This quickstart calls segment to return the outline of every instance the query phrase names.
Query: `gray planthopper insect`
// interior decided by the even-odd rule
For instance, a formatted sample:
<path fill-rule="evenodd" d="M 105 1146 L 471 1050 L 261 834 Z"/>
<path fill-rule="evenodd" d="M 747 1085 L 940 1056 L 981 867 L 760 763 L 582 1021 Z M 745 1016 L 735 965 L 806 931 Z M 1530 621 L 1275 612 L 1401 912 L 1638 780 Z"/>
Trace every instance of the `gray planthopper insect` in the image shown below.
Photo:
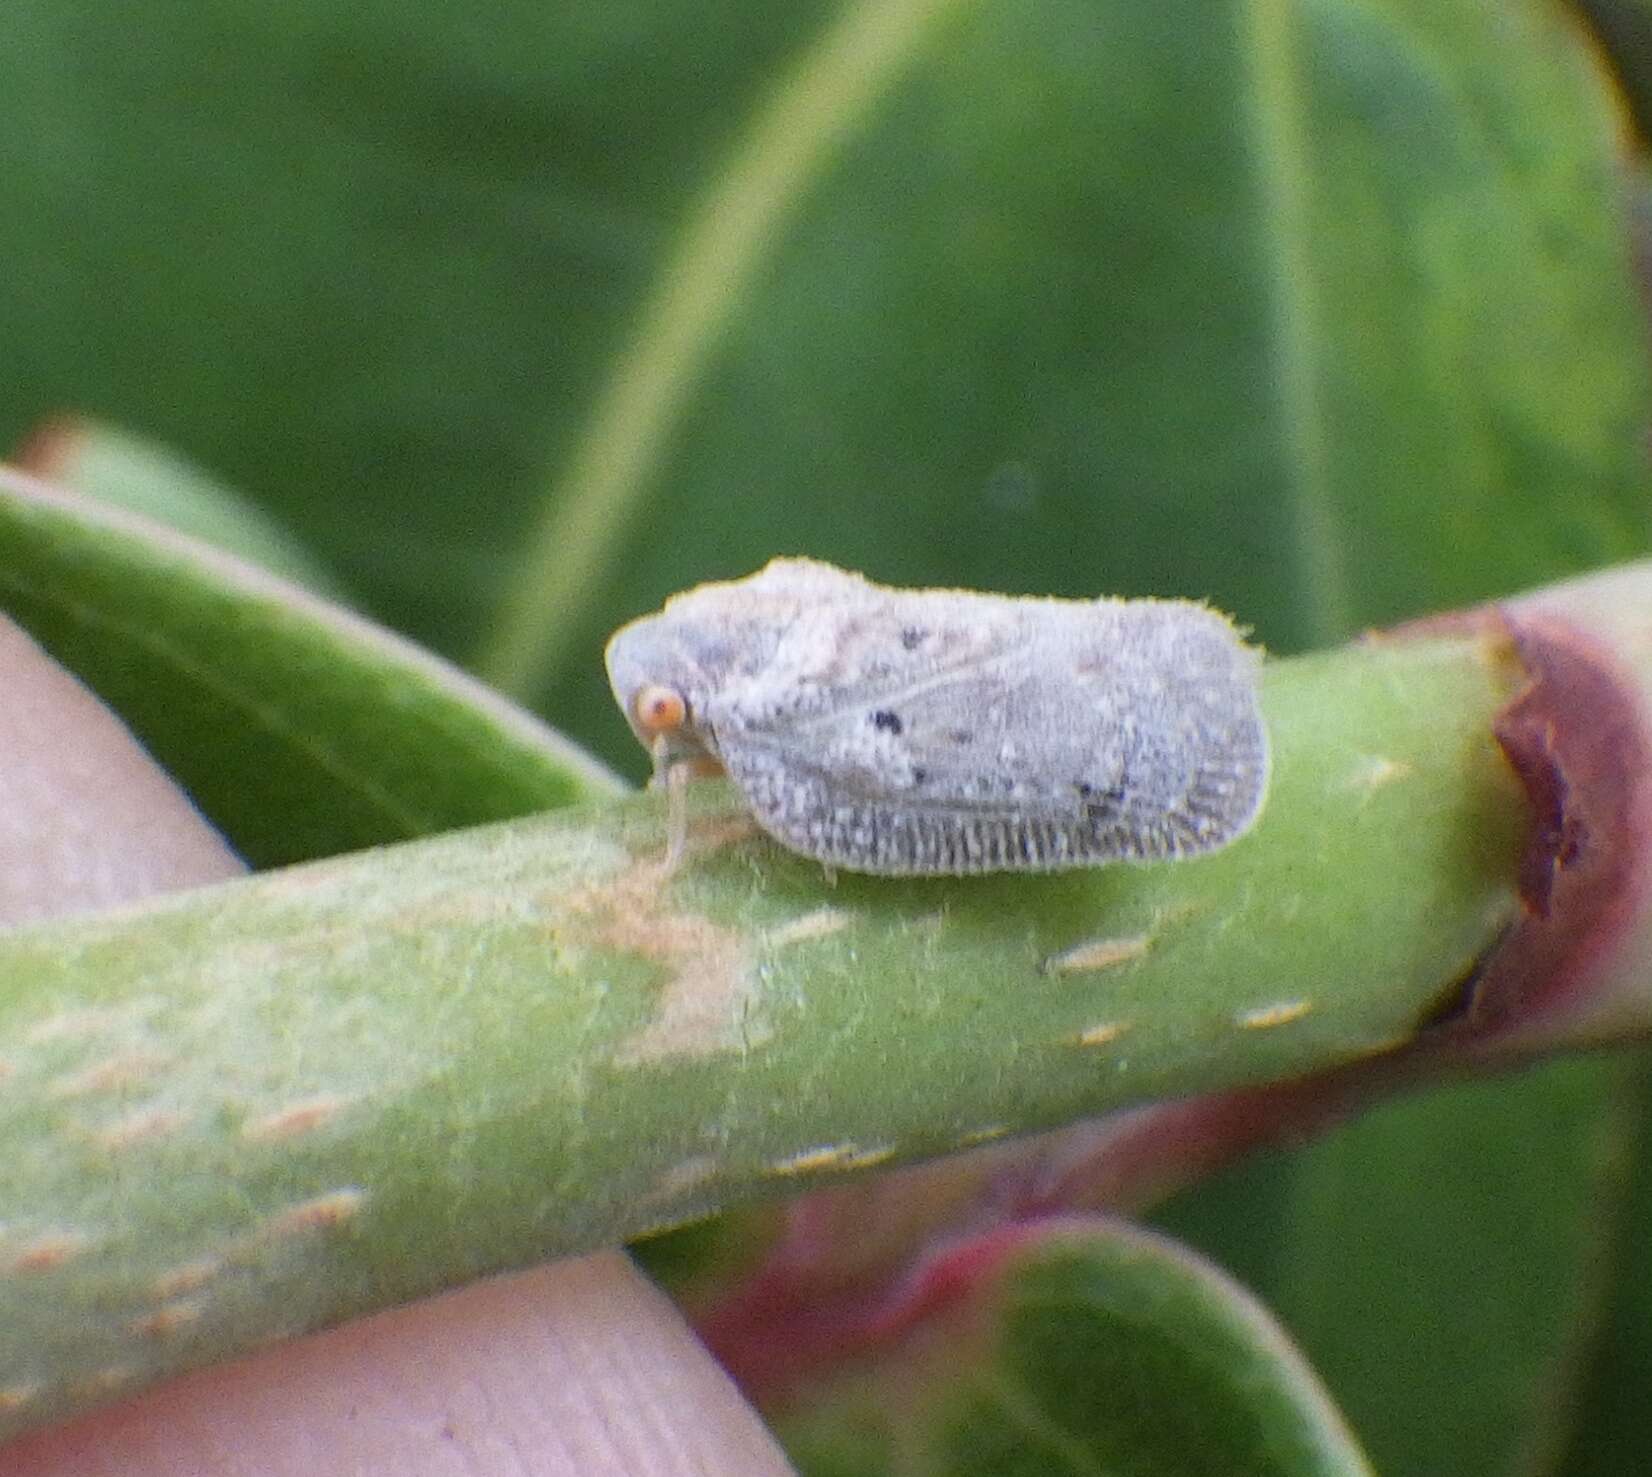
<path fill-rule="evenodd" d="M 761 826 L 785 846 L 830 866 L 877 874 L 928 875 L 1057 870 L 1119 861 L 1181 858 L 1215 850 L 1242 836 L 1260 812 L 1268 782 L 1269 748 L 1255 683 L 1259 657 L 1222 614 L 1189 600 L 1022 598 L 954 590 L 889 588 L 814 560 L 787 557 L 742 580 L 697 586 L 615 632 L 605 654 L 612 689 L 633 730 L 655 759 L 655 777 L 674 788 L 692 773 L 727 771 Z M 672 856 L 681 849 L 681 811 L 674 807 Z"/>

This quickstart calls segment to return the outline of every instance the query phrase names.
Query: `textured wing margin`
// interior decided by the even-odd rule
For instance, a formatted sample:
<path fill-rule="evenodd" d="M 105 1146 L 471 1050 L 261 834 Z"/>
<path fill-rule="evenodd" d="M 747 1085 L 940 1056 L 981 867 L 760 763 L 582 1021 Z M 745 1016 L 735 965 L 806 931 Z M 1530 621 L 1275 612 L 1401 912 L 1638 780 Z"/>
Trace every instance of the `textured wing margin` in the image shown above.
<path fill-rule="evenodd" d="M 845 870 L 904 875 L 959 874 L 1004 870 L 1048 871 L 1107 863 L 1188 857 L 1222 847 L 1246 832 L 1261 808 L 1268 780 L 1268 743 L 1257 695 L 1258 656 L 1219 613 L 1188 601 L 1048 601 L 946 594 L 947 606 L 931 604 L 932 592 L 912 592 L 900 600 L 899 629 L 926 632 L 955 649 L 958 622 L 1013 625 L 982 645 L 991 656 L 923 671 L 898 662 L 886 679 L 841 684 L 829 709 L 720 733 L 721 759 L 763 827 L 790 848 Z"/>

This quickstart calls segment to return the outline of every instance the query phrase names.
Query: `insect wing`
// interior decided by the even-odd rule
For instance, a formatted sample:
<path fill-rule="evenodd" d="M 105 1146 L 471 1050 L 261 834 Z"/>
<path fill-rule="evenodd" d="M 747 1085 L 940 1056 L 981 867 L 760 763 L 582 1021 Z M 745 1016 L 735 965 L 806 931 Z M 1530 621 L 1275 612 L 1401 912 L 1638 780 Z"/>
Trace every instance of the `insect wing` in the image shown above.
<path fill-rule="evenodd" d="M 1268 780 L 1268 740 L 1256 690 L 1257 653 L 1245 646 L 1230 623 L 1218 613 L 1187 601 L 1099 601 L 1096 626 L 1073 643 L 1072 680 L 1082 700 L 1072 715 L 1074 733 L 1082 733 L 1089 769 L 1074 787 L 1085 819 L 1080 838 L 1094 849 L 1087 859 L 1132 858 L 1145 860 L 1193 855 L 1223 846 L 1247 830 L 1262 804 Z"/>
<path fill-rule="evenodd" d="M 1254 658 L 1222 616 L 1182 601 L 1017 601 L 953 594 L 943 610 L 928 596 L 910 596 L 860 630 L 837 632 L 832 645 L 847 663 L 801 707 L 723 726 L 723 761 L 765 828 L 794 850 L 856 870 L 913 874 L 1055 869 L 1117 859 L 1172 857 L 1206 851 L 1240 834 L 1257 810 L 1266 781 L 1266 740 L 1254 697 Z M 888 648 L 892 631 L 904 637 L 899 653 Z"/>

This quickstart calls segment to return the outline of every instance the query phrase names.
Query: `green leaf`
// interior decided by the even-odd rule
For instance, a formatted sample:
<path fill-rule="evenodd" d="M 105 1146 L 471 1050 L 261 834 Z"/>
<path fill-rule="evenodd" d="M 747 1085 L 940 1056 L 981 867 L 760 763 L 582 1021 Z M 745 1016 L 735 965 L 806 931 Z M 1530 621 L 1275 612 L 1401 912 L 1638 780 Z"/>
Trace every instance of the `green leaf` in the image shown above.
<path fill-rule="evenodd" d="M 1471 1084 L 1389 1107 L 1307 1154 L 1295 1184 L 1275 1309 L 1295 1332 L 1386 1473 L 1506 1474 L 1546 1453 L 1568 1426 L 1578 1379 L 1578 1356 L 1600 1319 L 1601 1269 L 1626 1186 L 1625 1060 L 1556 1062 L 1514 1084 Z M 1434 1186 L 1432 1198 L 1405 1193 L 1418 1184 Z"/>
<path fill-rule="evenodd" d="M 128 515 L 58 496 L 0 468 L 0 605 L 112 706 L 253 865 L 272 865 L 563 804 L 617 788 L 594 761 L 454 669 L 390 634 L 210 548 Z"/>
<path fill-rule="evenodd" d="M 1513 1080 L 1457 1085 L 1384 1106 L 1289 1159 L 1271 1206 L 1250 1175 L 1244 1215 L 1271 1233 L 1266 1265 L 1246 1268 L 1247 1280 L 1291 1328 L 1385 1474 L 1420 1477 L 1444 1471 L 1475 1477 L 1538 1469 L 1571 1425 L 1581 1357 L 1600 1316 L 1605 1259 L 1617 1229 L 1632 1120 L 1625 1091 L 1627 1059 L 1558 1061 Z M 1226 1257 L 1218 1199 L 1196 1223 L 1174 1211 L 1165 1219 L 1215 1256 Z"/>
<path fill-rule="evenodd" d="M 1598 1336 L 1576 1351 L 1585 1362 L 1573 1399 L 1568 1403 L 1569 1439 L 1553 1443 L 1563 1449 L 1551 1468 L 1565 1477 L 1611 1477 L 1635 1470 L 1652 1446 L 1652 1420 L 1644 1396 L 1652 1380 L 1652 1162 L 1646 1126 L 1652 1111 L 1652 1080 L 1644 1051 L 1623 1074 L 1624 1123 L 1606 1150 L 1616 1156 L 1610 1168 L 1627 1178 L 1626 1194 L 1610 1203 L 1612 1214 L 1598 1233 L 1605 1254 L 1588 1269 L 1596 1275 L 1602 1305 Z"/>
<path fill-rule="evenodd" d="M 1068 592 L 1193 590 L 1255 622 L 1264 638 L 1287 649 L 1640 549 L 1644 467 L 1638 439 L 1648 388 L 1604 104 L 1573 36 L 1525 6 L 1270 4 L 1223 8 L 1197 26 L 1164 6 L 1053 4 L 963 9 L 777 234 L 761 281 L 730 305 L 720 353 L 647 481 L 606 504 L 606 545 L 566 514 L 559 483 L 543 514 L 542 549 L 585 576 L 604 545 L 617 577 L 661 593 L 695 572 L 738 573 L 729 545 L 817 550 L 883 577 Z M 497 652 L 526 624 L 546 666 L 569 666 L 601 630 L 545 621 L 523 590 L 566 590 L 543 562 L 526 568 Z M 749 488 L 786 487 L 783 525 Z M 572 708 L 595 686 L 588 676 L 556 687 Z M 530 664 L 500 659 L 495 674 L 520 685 Z M 624 538 L 626 507 L 644 535 Z"/>
<path fill-rule="evenodd" d="M 1164 591 L 1209 596 L 1283 650 L 1603 561 L 1643 546 L 1646 355 L 1627 257 L 1612 103 L 1584 37 L 1549 0 L 1267 0 L 1177 8 L 1151 0 L 909 0 L 880 4 L 659 3 L 597 10 L 502 0 L 484 27 L 461 0 L 345 7 L 334 0 L 156 0 L 129 14 L 93 0 L 32 0 L 14 12 L 0 64 L 7 209 L 0 213 L 0 338 L 18 347 L 0 374 L 0 411 L 18 431 L 69 402 L 166 439 L 262 500 L 380 613 L 449 654 L 489 653 L 577 734 L 630 755 L 595 659 L 607 630 L 695 579 L 747 572 L 775 552 L 811 552 L 886 579 L 1069 593 Z M 745 179 L 774 185 L 737 252 L 704 225 Z M 845 36 L 886 19 L 875 66 L 832 70 Z M 581 471 L 610 456 L 630 468 L 600 500 Z M 662 355 L 676 372 L 647 382 L 626 416 L 606 414 Z M 675 358 L 684 282 L 704 307 Z"/>
<path fill-rule="evenodd" d="M 1365 1477 L 1373 1471 L 1310 1371 L 1261 1308 L 1208 1264 L 1146 1233 L 1073 1220 L 965 1245 L 919 1269 L 910 1299 L 938 1304 L 912 1328 L 893 1310 L 888 1345 L 839 1374 L 779 1420 L 778 1431 L 806 1477 L 865 1477 L 896 1472 L 923 1477 L 998 1477 L 1115 1472 L 1170 1477 L 1234 1477 L 1245 1472 L 1278 1477 Z"/>
<path fill-rule="evenodd" d="M 53 423 L 31 436 L 22 468 L 58 488 L 79 492 L 101 504 L 133 513 L 209 544 L 324 596 L 341 601 L 342 594 L 329 574 L 262 508 L 166 448 L 96 420 L 73 419 Z"/>

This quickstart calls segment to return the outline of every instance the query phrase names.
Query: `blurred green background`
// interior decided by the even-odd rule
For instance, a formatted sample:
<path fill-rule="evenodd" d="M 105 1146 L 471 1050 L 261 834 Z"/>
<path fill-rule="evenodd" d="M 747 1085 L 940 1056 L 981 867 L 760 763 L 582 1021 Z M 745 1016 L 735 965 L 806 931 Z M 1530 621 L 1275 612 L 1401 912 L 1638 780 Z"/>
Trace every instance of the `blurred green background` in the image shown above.
<path fill-rule="evenodd" d="M 810 552 L 890 580 L 1067 593 L 1173 591 L 1211 597 L 1284 651 L 1632 552 L 1645 544 L 1641 427 L 1646 373 L 1611 112 L 1598 67 L 1566 11 L 1533 3 L 1235 4 L 1060 0 L 1026 3 L 636 4 L 158 0 L 124 11 L 84 0 L 14 0 L 0 51 L 0 444 L 15 445 L 47 415 L 90 412 L 162 441 L 255 498 L 319 557 L 360 606 L 448 655 L 484 665 L 571 731 L 641 771 L 601 688 L 598 654 L 608 628 L 688 582 L 745 572 L 776 552 Z"/>
<path fill-rule="evenodd" d="M 1058 593 L 1178 593 L 1209 597 L 1285 653 L 1646 550 L 1647 330 L 1631 264 L 1638 181 L 1608 65 L 1573 9 L 1534 0 L 879 0 L 875 3 L 461 0 L 12 0 L 0 22 L 0 446 L 19 448 L 52 416 L 96 416 L 170 448 L 251 501 L 354 605 L 490 677 L 636 777 L 645 767 L 605 692 L 599 650 L 609 629 L 691 582 L 747 572 L 775 553 L 811 553 L 888 580 Z M 1617 1318 L 1618 1341 L 1587 1402 L 1598 1414 L 1649 1360 L 1603 1266 L 1644 1112 L 1637 1072 L 1589 1062 L 1391 1109 L 1310 1150 L 1243 1169 L 1174 1209 L 1173 1218 L 1280 1304 L 1389 1471 L 1491 1473 L 1566 1447 L 1598 1321 Z M 1584 1442 L 1570 1471 L 1615 1470 Z"/>

